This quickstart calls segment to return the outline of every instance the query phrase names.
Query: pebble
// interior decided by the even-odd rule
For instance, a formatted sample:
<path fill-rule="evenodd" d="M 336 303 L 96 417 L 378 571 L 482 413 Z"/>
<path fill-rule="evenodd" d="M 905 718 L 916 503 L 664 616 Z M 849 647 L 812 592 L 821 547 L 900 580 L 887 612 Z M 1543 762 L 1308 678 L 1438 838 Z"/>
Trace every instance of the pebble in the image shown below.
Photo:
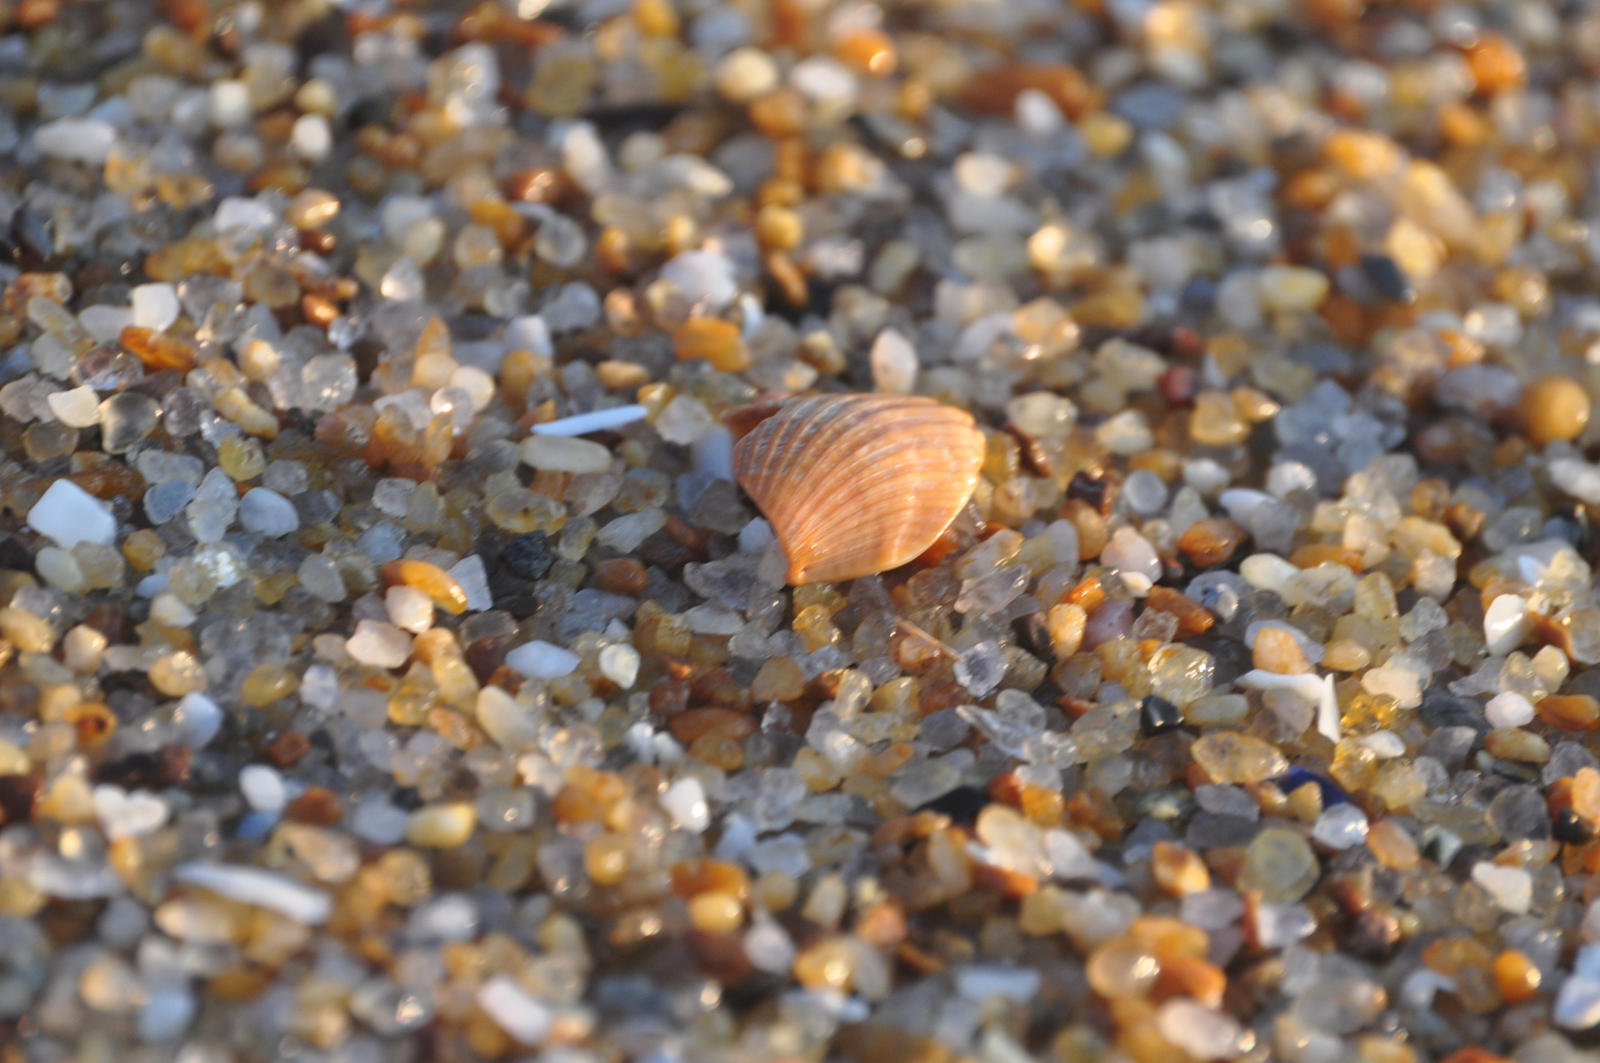
<path fill-rule="evenodd" d="M 114 544 L 116 536 L 116 519 L 105 504 L 69 479 L 56 479 L 26 514 L 28 526 L 51 539 L 64 548 L 70 548 L 80 543 Z"/>
<path fill-rule="evenodd" d="M 246 530 L 271 538 L 281 538 L 300 529 L 300 518 L 293 504 L 281 495 L 265 487 L 253 487 L 243 495 L 239 502 L 238 514 L 240 523 Z"/>
<path fill-rule="evenodd" d="M 158 332 L 164 332 L 176 322 L 181 311 L 177 293 L 172 285 L 163 283 L 135 285 L 131 293 L 132 325 Z"/>
<path fill-rule="evenodd" d="M 578 666 L 581 659 L 576 653 L 542 640 L 532 640 L 510 651 L 505 659 L 507 665 L 524 676 L 537 679 L 553 679 L 571 674 Z"/>
<path fill-rule="evenodd" d="M 70 390 L 50 393 L 46 401 L 51 411 L 62 423 L 74 428 L 88 428 L 98 423 L 100 416 L 100 401 L 96 391 L 85 385 Z"/>
<path fill-rule="evenodd" d="M 1530 441 L 1539 446 L 1577 438 L 1587 426 L 1592 412 L 1592 400 L 1583 385 L 1570 376 L 1550 375 L 1535 380 L 1525 387 L 1519 401 L 1519 409 L 1523 425 Z"/>
<path fill-rule="evenodd" d="M 33 143 L 42 154 L 58 159 L 99 167 L 106 162 L 117 142 L 116 128 L 101 119 L 72 117 L 55 119 L 37 127 L 33 135 Z"/>
<path fill-rule="evenodd" d="M 541 1044 L 555 1022 L 555 1016 L 549 1008 L 506 975 L 492 975 L 478 987 L 475 998 L 479 1007 L 514 1040 L 520 1044 L 529 1046 Z"/>
<path fill-rule="evenodd" d="M 588 473 L 602 473 L 611 469 L 612 453 L 601 444 L 570 436 L 546 435 L 533 435 L 522 442 L 519 456 L 523 463 L 540 470 L 579 474 Z"/>
<path fill-rule="evenodd" d="M 210 891 L 228 899 L 269 909 L 305 926 L 318 926 L 327 921 L 333 910 L 332 900 L 325 893 L 307 886 L 281 873 L 247 866 L 190 862 L 178 865 L 171 874 L 175 881 Z"/>
<path fill-rule="evenodd" d="M 892 329 L 886 329 L 879 333 L 870 350 L 869 357 L 874 389 L 880 392 L 899 394 L 911 394 L 915 388 L 919 365 L 916 353 L 909 341 L 900 333 Z"/>

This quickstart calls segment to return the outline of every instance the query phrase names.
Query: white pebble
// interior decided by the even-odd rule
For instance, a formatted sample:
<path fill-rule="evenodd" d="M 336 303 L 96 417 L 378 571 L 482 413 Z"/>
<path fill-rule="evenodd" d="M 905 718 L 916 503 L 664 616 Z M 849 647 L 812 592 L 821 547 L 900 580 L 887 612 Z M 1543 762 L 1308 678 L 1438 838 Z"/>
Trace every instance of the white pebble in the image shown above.
<path fill-rule="evenodd" d="M 241 769 L 239 776 L 239 788 L 246 801 L 255 811 L 274 815 L 281 813 L 287 802 L 287 791 L 284 780 L 279 772 L 267 765 L 253 764 Z"/>
<path fill-rule="evenodd" d="M 1483 627 L 1487 651 L 1494 656 L 1504 656 L 1519 646 L 1529 634 L 1528 601 L 1520 595 L 1502 594 L 1493 600 L 1484 612 Z"/>
<path fill-rule="evenodd" d="M 611 468 L 612 453 L 600 443 L 570 436 L 546 435 L 532 435 L 523 441 L 520 450 L 520 457 L 523 463 L 540 470 L 580 474 L 606 472 Z"/>
<path fill-rule="evenodd" d="M 779 76 L 777 64 L 767 52 L 758 48 L 744 47 L 732 51 L 719 62 L 715 71 L 714 80 L 717 90 L 727 101 L 740 104 L 749 102 L 767 94 L 777 87 Z"/>
<path fill-rule="evenodd" d="M 1535 711 L 1531 701 L 1523 695 L 1513 691 L 1503 691 L 1489 700 L 1485 707 L 1485 716 L 1490 725 L 1495 728 L 1515 728 L 1524 726 L 1534 719 Z"/>
<path fill-rule="evenodd" d="M 417 634 L 432 628 L 434 619 L 434 605 L 428 595 L 414 587 L 406 586 L 392 586 L 385 593 L 385 607 L 390 622 L 401 629 Z"/>
<path fill-rule="evenodd" d="M 476 999 L 479 1007 L 509 1035 L 521 1044 L 532 1045 L 543 1041 L 553 1022 L 553 1016 L 549 1008 L 507 976 L 495 975 L 484 981 L 477 991 Z"/>
<path fill-rule="evenodd" d="M 70 390 L 52 393 L 46 397 L 46 404 L 59 421 L 73 428 L 86 428 L 98 424 L 100 413 L 100 399 L 92 387 L 84 385 Z"/>
<path fill-rule="evenodd" d="M 640 666 L 640 657 L 636 649 L 629 645 L 620 643 L 606 646 L 598 656 L 598 663 L 602 674 L 622 689 L 631 688 L 636 680 Z"/>
<path fill-rule="evenodd" d="M 505 658 L 505 663 L 514 670 L 528 678 L 547 679 L 562 677 L 572 673 L 581 661 L 580 657 L 569 650 L 542 640 L 533 640 L 510 651 Z"/>
<path fill-rule="evenodd" d="M 98 166 L 105 163 L 116 141 L 116 131 L 108 122 L 99 119 L 83 118 L 60 118 L 37 127 L 34 133 L 34 144 L 42 154 L 59 159 Z"/>
<path fill-rule="evenodd" d="M 918 358 L 910 342 L 900 333 L 893 329 L 883 329 L 875 340 L 869 354 L 869 358 L 875 390 L 886 393 L 909 394 L 914 390 L 918 369 Z"/>
<path fill-rule="evenodd" d="M 176 881 L 207 890 L 229 899 L 270 909 L 304 925 L 315 926 L 324 923 L 332 912 L 332 902 L 326 893 L 309 887 L 281 873 L 248 866 L 191 862 L 177 866 L 172 876 Z"/>
<path fill-rule="evenodd" d="M 81 542 L 87 542 L 112 545 L 116 537 L 116 521 L 108 506 L 68 479 L 58 479 L 52 484 L 29 511 L 27 517 L 28 526 L 53 540 L 60 546 L 69 548 Z"/>
<path fill-rule="evenodd" d="M 1526 915 L 1530 909 L 1532 901 L 1532 878 L 1527 869 L 1500 865 L 1489 861 L 1479 861 L 1472 867 L 1472 879 L 1489 894 L 1502 909 L 1514 915 Z"/>
<path fill-rule="evenodd" d="M 291 145 L 296 154 L 309 161 L 316 162 L 323 160 L 330 154 L 333 142 L 331 129 L 326 118 L 320 114 L 305 114 L 296 119 L 291 132 Z"/>
<path fill-rule="evenodd" d="M 1156 1026 L 1164 1039 L 1198 1059 L 1206 1060 L 1232 1057 L 1239 1053 L 1243 1031 L 1237 1022 L 1227 1015 L 1188 999 L 1178 998 L 1163 1003 L 1156 1013 Z"/>
<path fill-rule="evenodd" d="M 253 487 L 240 500 L 238 515 L 240 523 L 246 530 L 271 538 L 278 538 L 298 530 L 300 526 L 299 516 L 292 503 L 277 492 L 264 487 Z"/>
<path fill-rule="evenodd" d="M 662 794 L 660 800 L 663 807 L 672 817 L 678 827 L 696 834 L 702 833 L 710 826 L 710 813 L 703 786 L 698 778 L 687 776 L 676 781 Z"/>
<path fill-rule="evenodd" d="M 372 620 L 360 620 L 357 625 L 356 633 L 346 641 L 346 650 L 358 663 L 385 668 L 394 668 L 403 665 L 410 655 L 411 639 L 407 633 L 390 624 Z"/>
<path fill-rule="evenodd" d="M 180 305 L 174 286 L 164 283 L 151 283 L 135 286 L 131 293 L 131 305 L 134 325 L 162 333 L 177 320 L 180 312 Z"/>
<path fill-rule="evenodd" d="M 166 824 L 170 814 L 167 804 L 156 794 L 146 791 L 128 792 L 117 786 L 99 785 L 92 791 L 92 803 L 97 817 L 106 836 L 111 839 L 140 836 L 151 833 Z"/>
<path fill-rule="evenodd" d="M 1586 503 L 1600 503 L 1600 467 L 1577 458 L 1558 458 L 1550 461 L 1547 466 L 1547 471 L 1553 484 L 1562 491 Z"/>
<path fill-rule="evenodd" d="M 208 91 L 209 117 L 213 125 L 225 129 L 239 127 L 249 121 L 251 111 L 248 89 L 242 81 L 230 79 L 220 79 L 211 84 Z"/>

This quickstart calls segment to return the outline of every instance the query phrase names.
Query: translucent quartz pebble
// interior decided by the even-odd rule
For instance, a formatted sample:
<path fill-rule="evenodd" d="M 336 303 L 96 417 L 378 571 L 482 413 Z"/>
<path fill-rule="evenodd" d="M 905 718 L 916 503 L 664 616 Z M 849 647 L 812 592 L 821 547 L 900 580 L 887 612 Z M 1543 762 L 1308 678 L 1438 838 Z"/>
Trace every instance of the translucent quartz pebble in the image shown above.
<path fill-rule="evenodd" d="M 1553 484 L 1561 490 L 1575 498 L 1588 503 L 1600 503 L 1600 467 L 1578 458 L 1559 458 L 1549 461 L 1547 471 Z"/>
<path fill-rule="evenodd" d="M 466 596 L 466 610 L 474 612 L 487 610 L 493 608 L 493 599 L 486 570 L 482 558 L 475 554 L 469 554 L 448 570 L 448 574 L 456 581 Z"/>
<path fill-rule="evenodd" d="M 568 675 L 576 669 L 581 660 L 578 655 L 564 648 L 542 640 L 533 640 L 512 650 L 506 655 L 505 663 L 515 671 L 530 678 L 546 679 L 557 678 Z"/>
<path fill-rule="evenodd" d="M 1005 676 L 1007 662 L 1001 647 L 998 642 L 987 641 L 981 642 L 962 653 L 955 662 L 954 673 L 957 680 L 975 697 L 983 697 L 996 688 Z"/>
<path fill-rule="evenodd" d="M 207 473 L 186 509 L 186 515 L 191 531 L 197 540 L 203 543 L 219 541 L 232 524 L 237 513 L 239 502 L 233 481 L 223 469 L 216 467 Z"/>
<path fill-rule="evenodd" d="M 81 542 L 111 545 L 116 539 L 116 520 L 106 505 L 70 480 L 60 479 L 52 484 L 29 511 L 27 517 L 28 526 L 51 539 L 64 548 L 69 548 Z"/>
<path fill-rule="evenodd" d="M 661 268 L 660 278 L 675 287 L 689 304 L 703 306 L 712 311 L 720 310 L 735 299 L 739 291 L 734 278 L 732 263 L 725 256 L 712 252 L 695 250 L 682 252 L 666 262 Z"/>
<path fill-rule="evenodd" d="M 332 912 L 332 902 L 328 895 L 278 872 L 246 866 L 192 862 L 178 865 L 171 876 L 178 882 L 208 890 L 228 899 L 270 909 L 296 922 L 311 926 L 323 924 Z"/>
<path fill-rule="evenodd" d="M 1331 849 L 1342 850 L 1351 848 L 1365 841 L 1369 826 L 1366 814 L 1357 806 L 1346 802 L 1324 810 L 1313 825 L 1312 836 L 1315 841 Z"/>
<path fill-rule="evenodd" d="M 59 118 L 39 126 L 34 132 L 34 144 L 42 154 L 55 158 L 97 166 L 105 163 L 116 142 L 116 131 L 108 122 L 99 119 L 83 118 Z"/>
<path fill-rule="evenodd" d="M 611 430 L 645 418 L 649 409 L 643 405 L 631 404 L 622 406 L 575 415 L 532 426 L 531 432 L 537 435 L 562 436 L 577 436 L 599 431 Z"/>
<path fill-rule="evenodd" d="M 536 1045 L 545 1038 L 555 1018 L 550 1008 L 535 998 L 509 977 L 495 974 L 478 987 L 476 1001 L 482 1011 L 516 1041 L 525 1045 Z"/>
<path fill-rule="evenodd" d="M 298 530 L 300 523 L 298 514 L 291 502 L 276 492 L 264 487 L 255 487 L 246 492 L 239 504 L 239 521 L 246 530 L 271 538 L 278 538 Z"/>

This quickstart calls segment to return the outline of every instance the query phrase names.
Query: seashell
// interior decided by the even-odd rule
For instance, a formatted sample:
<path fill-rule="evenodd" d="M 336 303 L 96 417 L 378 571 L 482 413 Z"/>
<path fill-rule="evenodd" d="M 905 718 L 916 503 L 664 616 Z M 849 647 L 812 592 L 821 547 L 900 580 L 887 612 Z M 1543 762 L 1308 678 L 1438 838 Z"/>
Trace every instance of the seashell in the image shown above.
<path fill-rule="evenodd" d="M 817 395 L 789 401 L 735 444 L 733 462 L 735 477 L 770 522 L 788 560 L 788 582 L 797 584 L 851 579 L 895 568 L 919 556 L 942 535 L 972 496 L 985 452 L 985 439 L 968 413 L 924 397 L 880 394 Z"/>

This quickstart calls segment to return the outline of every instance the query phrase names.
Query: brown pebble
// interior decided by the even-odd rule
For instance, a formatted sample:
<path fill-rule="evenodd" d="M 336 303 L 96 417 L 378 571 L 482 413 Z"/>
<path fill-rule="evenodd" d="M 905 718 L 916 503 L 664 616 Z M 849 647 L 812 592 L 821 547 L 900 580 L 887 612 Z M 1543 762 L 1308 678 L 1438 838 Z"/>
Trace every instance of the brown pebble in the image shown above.
<path fill-rule="evenodd" d="M 643 592 L 647 584 L 647 574 L 643 565 L 636 561 L 626 558 L 603 561 L 596 567 L 595 576 L 596 587 L 604 591 L 629 595 L 635 595 Z"/>
<path fill-rule="evenodd" d="M 1179 548 L 1195 566 L 1203 568 L 1223 563 L 1233 556 L 1248 537 L 1246 530 L 1235 521 L 1224 517 L 1213 517 L 1199 520 L 1185 530 L 1178 543 Z"/>
<path fill-rule="evenodd" d="M 311 745 L 308 739 L 298 731 L 286 731 L 271 742 L 264 751 L 264 756 L 273 766 L 282 769 L 291 767 L 310 751 Z"/>
<path fill-rule="evenodd" d="M 291 801 L 285 808 L 285 817 L 291 821 L 318 826 L 332 826 L 338 824 L 343 816 L 343 807 L 340 798 L 330 790 L 313 785 Z"/>

